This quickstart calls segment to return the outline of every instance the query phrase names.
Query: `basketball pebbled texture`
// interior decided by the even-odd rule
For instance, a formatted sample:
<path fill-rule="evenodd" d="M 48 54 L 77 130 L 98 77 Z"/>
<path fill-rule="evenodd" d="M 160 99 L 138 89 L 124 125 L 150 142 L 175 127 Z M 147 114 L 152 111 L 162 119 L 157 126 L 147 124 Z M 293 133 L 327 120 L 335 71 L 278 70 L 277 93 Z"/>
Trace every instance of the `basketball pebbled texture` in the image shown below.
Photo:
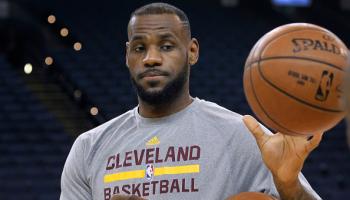
<path fill-rule="evenodd" d="M 295 23 L 278 27 L 265 35 L 258 41 L 251 51 L 247 59 L 244 72 L 243 82 L 245 94 L 248 102 L 253 111 L 259 119 L 269 127 L 280 132 L 293 135 L 309 135 L 316 132 L 328 130 L 337 124 L 345 115 L 342 103 L 342 97 L 343 93 L 341 87 L 345 75 L 345 71 L 347 67 L 348 51 L 344 43 L 335 35 L 329 31 L 321 27 L 315 25 L 303 23 Z"/>

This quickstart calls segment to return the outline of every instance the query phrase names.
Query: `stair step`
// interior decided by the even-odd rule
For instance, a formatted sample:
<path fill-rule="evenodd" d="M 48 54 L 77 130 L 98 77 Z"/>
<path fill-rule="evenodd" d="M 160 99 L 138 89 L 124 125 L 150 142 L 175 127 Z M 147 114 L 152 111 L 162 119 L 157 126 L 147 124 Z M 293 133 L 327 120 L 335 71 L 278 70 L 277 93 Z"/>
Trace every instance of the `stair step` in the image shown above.
<path fill-rule="evenodd" d="M 43 69 L 39 69 L 34 72 L 29 76 L 23 74 L 23 78 L 28 87 L 33 93 L 43 104 L 57 119 L 61 123 L 64 128 L 66 132 L 76 135 L 86 131 L 91 128 L 92 128 L 92 124 L 86 111 L 82 110 L 66 92 L 57 84 L 55 80 L 50 80 L 47 74 L 43 72 Z"/>

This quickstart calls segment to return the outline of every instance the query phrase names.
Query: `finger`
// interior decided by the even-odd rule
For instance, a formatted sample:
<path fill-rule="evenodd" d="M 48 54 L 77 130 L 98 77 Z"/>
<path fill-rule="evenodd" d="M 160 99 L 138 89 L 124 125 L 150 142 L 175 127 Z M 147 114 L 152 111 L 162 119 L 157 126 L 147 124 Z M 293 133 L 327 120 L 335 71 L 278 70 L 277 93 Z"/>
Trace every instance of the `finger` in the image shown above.
<path fill-rule="evenodd" d="M 322 139 L 324 132 L 320 132 L 315 134 L 314 134 L 312 138 L 309 141 L 308 147 L 309 151 L 311 151 L 315 149 L 320 143 Z"/>
<path fill-rule="evenodd" d="M 127 200 L 147 200 L 145 199 L 135 195 L 133 195 Z"/>
<path fill-rule="evenodd" d="M 144 200 L 144 199 L 135 195 L 130 196 L 120 195 L 116 195 L 112 197 L 111 200 Z"/>
<path fill-rule="evenodd" d="M 112 197 L 111 200 L 128 200 L 129 197 L 124 195 L 116 195 Z"/>
<path fill-rule="evenodd" d="M 256 139 L 259 146 L 261 146 L 269 137 L 263 130 L 257 120 L 253 117 L 249 115 L 245 115 L 244 117 L 243 115 L 243 121 L 249 130 L 253 135 Z"/>

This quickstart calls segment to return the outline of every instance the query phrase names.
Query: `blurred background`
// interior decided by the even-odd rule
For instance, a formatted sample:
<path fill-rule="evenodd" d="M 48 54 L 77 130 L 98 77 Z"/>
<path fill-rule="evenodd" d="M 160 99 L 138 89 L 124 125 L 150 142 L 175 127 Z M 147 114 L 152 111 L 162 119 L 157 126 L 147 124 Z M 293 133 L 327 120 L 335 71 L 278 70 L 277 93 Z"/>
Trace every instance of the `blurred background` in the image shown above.
<path fill-rule="evenodd" d="M 35 200 L 48 200 L 59 199 L 61 174 L 64 163 L 74 139 L 80 134 L 123 113 L 137 105 L 137 99 L 129 80 L 128 70 L 125 65 L 125 44 L 127 40 L 126 29 L 130 14 L 134 9 L 152 1 L 130 0 L 101 0 L 97 1 L 79 0 L 70 1 L 66 0 L 53 1 L 29 0 L 0 0 L 0 200 L 20 199 Z M 323 26 L 336 34 L 349 46 L 350 42 L 350 0 L 206 0 L 166 1 L 175 5 L 187 12 L 191 23 L 193 36 L 200 40 L 200 62 L 192 68 L 191 81 L 191 96 L 196 96 L 216 103 L 241 114 L 252 114 L 243 94 L 242 77 L 245 59 L 255 42 L 265 33 L 279 25 L 294 22 L 309 22 Z M 303 172 L 316 191 L 326 200 L 335 200 L 350 199 L 350 152 L 347 146 L 344 121 L 326 134 L 320 146 L 311 154 L 306 163 Z"/>

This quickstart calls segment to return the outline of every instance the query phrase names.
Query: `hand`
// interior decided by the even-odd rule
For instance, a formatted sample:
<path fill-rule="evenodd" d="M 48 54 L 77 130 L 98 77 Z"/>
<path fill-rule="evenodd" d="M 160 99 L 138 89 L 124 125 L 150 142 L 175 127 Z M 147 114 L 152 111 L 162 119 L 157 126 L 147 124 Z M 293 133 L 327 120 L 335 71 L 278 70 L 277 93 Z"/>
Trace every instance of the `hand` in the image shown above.
<path fill-rule="evenodd" d="M 289 183 L 294 183 L 298 180 L 298 176 L 303 166 L 305 160 L 311 151 L 316 148 L 319 144 L 321 140 L 323 133 L 316 133 L 311 137 L 286 135 L 281 133 L 277 133 L 273 135 L 268 135 L 264 132 L 259 124 L 252 116 L 247 115 L 243 117 L 244 123 L 250 131 L 254 136 L 256 140 L 262 155 L 263 160 L 266 165 L 272 173 L 275 179 L 277 178 L 280 182 L 288 184 Z"/>
<path fill-rule="evenodd" d="M 146 200 L 142 198 L 134 195 L 130 196 L 120 195 L 116 195 L 114 196 L 109 200 Z"/>

